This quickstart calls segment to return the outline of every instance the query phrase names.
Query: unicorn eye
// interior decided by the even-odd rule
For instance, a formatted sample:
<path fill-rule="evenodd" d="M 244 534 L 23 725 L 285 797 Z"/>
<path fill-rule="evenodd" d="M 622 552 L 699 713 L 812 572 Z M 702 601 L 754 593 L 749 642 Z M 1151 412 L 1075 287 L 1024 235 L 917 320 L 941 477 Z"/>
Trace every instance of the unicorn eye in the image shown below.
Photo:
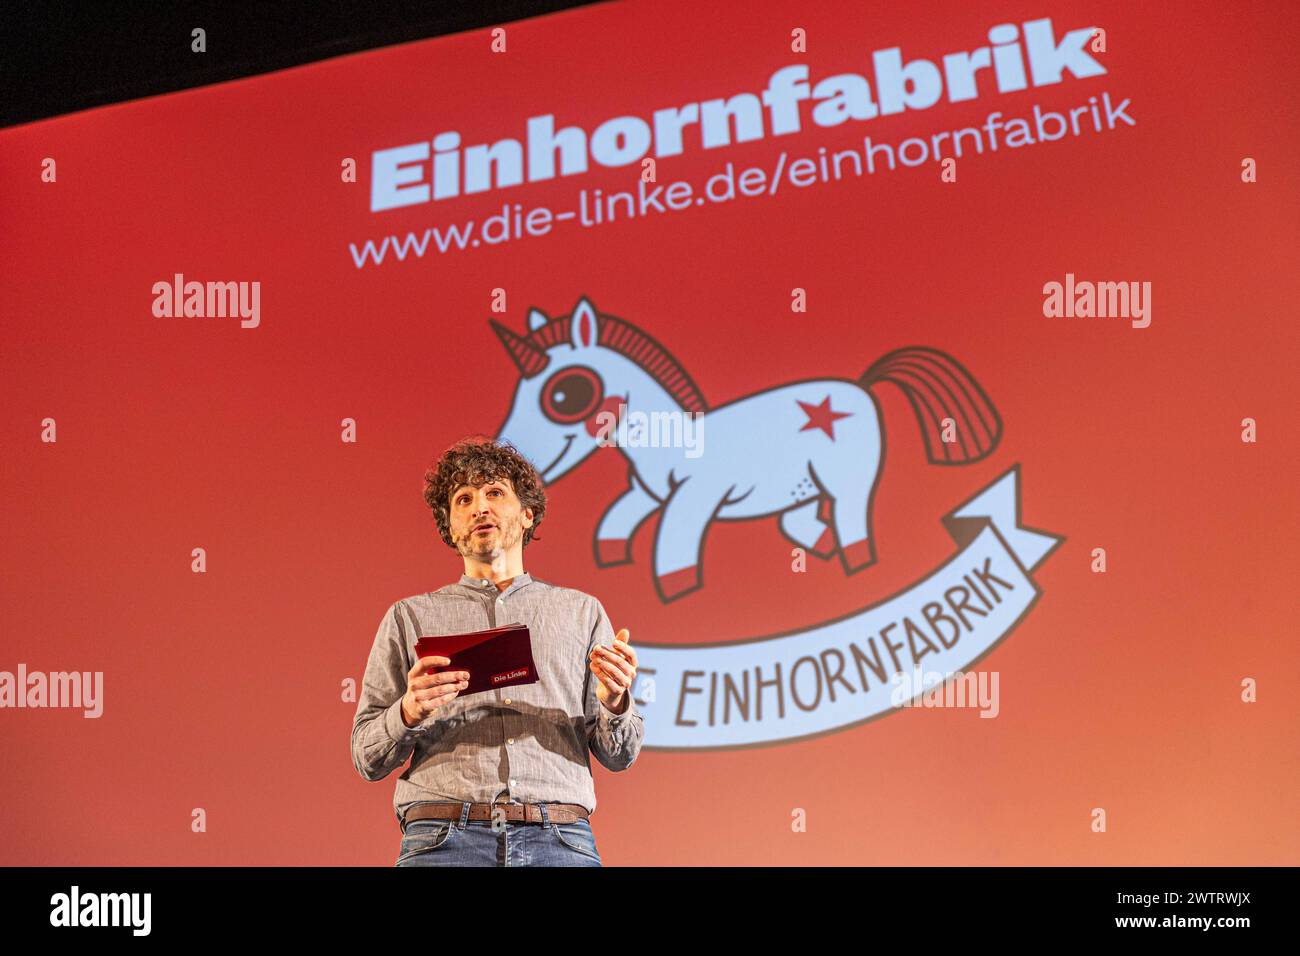
<path fill-rule="evenodd" d="M 542 411 L 553 421 L 562 424 L 572 424 L 586 419 L 598 408 L 603 398 L 603 384 L 598 374 L 590 368 L 578 366 L 566 368 L 556 373 L 543 387 L 541 398 Z"/>

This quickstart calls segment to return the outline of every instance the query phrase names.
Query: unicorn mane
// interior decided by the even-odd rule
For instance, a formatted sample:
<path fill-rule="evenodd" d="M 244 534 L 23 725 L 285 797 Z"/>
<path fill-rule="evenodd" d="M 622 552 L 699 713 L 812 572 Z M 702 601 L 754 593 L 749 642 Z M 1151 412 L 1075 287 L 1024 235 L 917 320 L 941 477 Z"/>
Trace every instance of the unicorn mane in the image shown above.
<path fill-rule="evenodd" d="M 701 391 L 675 358 L 659 343 L 640 329 L 617 317 L 597 312 L 597 343 L 612 349 L 644 369 L 687 411 L 702 413 L 708 411 L 708 405 Z M 571 325 L 568 317 L 556 317 L 531 332 L 525 339 L 542 352 L 558 344 L 571 344 Z"/>

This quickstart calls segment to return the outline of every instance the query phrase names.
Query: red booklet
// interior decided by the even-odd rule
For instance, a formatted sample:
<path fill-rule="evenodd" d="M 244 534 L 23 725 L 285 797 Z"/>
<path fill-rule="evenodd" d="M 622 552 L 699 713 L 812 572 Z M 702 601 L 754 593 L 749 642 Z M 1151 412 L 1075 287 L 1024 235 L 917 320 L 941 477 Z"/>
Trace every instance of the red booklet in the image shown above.
<path fill-rule="evenodd" d="M 444 670 L 461 670 L 470 672 L 469 686 L 457 696 L 461 697 L 515 685 L 535 683 L 539 680 L 531 649 L 531 637 L 527 625 L 515 623 L 496 628 L 462 634 L 439 636 L 421 636 L 416 643 L 417 657 L 440 656 L 450 658 L 451 665 L 429 667 L 425 673 L 432 675 Z"/>

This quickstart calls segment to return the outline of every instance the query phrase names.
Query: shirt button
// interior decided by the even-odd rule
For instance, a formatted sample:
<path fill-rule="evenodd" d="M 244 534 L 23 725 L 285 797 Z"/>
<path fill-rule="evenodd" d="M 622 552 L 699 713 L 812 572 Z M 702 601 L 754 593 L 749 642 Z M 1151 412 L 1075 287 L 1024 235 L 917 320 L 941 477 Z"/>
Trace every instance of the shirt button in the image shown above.
<path fill-rule="evenodd" d="M 504 702 L 505 704 L 509 704 L 511 703 L 511 699 L 505 697 Z"/>
<path fill-rule="evenodd" d="M 507 742 L 509 744 L 513 744 L 514 742 L 513 738 L 509 738 Z"/>
<path fill-rule="evenodd" d="M 513 778 L 509 781 L 509 785 L 512 789 L 516 786 L 516 782 Z"/>

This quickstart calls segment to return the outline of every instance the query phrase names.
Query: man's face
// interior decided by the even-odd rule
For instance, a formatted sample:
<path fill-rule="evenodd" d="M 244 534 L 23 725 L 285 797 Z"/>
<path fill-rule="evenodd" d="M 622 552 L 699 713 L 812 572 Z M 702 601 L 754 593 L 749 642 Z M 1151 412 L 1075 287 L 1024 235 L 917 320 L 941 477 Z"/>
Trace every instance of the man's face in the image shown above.
<path fill-rule="evenodd" d="M 483 561 L 489 561 L 521 545 L 524 531 L 532 525 L 532 510 L 522 508 L 509 478 L 501 478 L 476 487 L 463 485 L 452 492 L 450 504 L 451 537 L 461 555 Z"/>

